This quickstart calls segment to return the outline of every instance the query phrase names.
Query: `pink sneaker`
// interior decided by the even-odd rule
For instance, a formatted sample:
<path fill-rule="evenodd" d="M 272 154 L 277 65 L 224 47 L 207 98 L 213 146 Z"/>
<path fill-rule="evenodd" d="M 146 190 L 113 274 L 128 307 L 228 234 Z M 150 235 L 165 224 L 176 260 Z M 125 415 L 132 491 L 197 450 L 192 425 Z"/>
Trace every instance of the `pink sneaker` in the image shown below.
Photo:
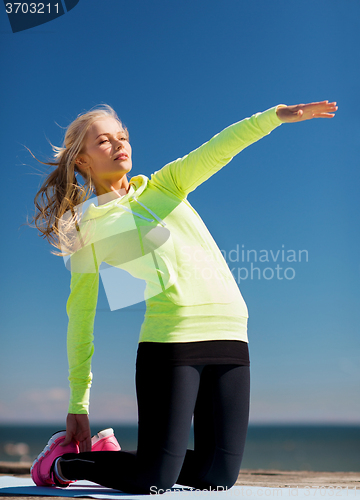
<path fill-rule="evenodd" d="M 59 431 L 51 437 L 43 451 L 42 451 L 34 462 L 30 470 L 31 477 L 37 486 L 52 486 L 56 485 L 65 487 L 74 481 L 66 481 L 66 482 L 54 480 L 53 465 L 55 459 L 66 453 L 79 453 L 79 446 L 73 441 L 65 447 L 58 446 L 65 440 L 66 435 L 66 431 Z"/>
<path fill-rule="evenodd" d="M 30 472 L 32 479 L 37 486 L 55 486 L 66 487 L 76 480 L 60 480 L 55 474 L 53 467 L 55 459 L 64 454 L 69 453 L 79 453 L 79 446 L 73 441 L 65 447 L 58 446 L 65 440 L 66 435 L 66 431 L 59 431 L 52 436 L 44 449 L 39 455 L 32 465 Z M 119 444 L 114 435 L 113 429 L 109 428 L 99 432 L 92 439 L 92 451 L 118 451 L 121 449 Z"/>
<path fill-rule="evenodd" d="M 112 428 L 108 428 L 99 432 L 94 436 L 93 436 L 91 441 L 92 443 L 92 452 L 97 451 L 119 451 L 121 448 L 115 436 L 114 437 L 114 432 Z"/>

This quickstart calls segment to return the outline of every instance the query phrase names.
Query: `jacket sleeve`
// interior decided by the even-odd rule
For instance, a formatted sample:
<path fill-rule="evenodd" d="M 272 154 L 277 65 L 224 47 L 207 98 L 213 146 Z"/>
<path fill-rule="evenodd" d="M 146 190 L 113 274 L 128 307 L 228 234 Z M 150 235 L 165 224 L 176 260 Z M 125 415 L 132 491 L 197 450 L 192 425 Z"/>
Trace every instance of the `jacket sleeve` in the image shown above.
<path fill-rule="evenodd" d="M 232 158 L 245 148 L 268 134 L 282 123 L 276 113 L 277 105 L 261 113 L 257 113 L 249 118 L 246 118 L 226 128 L 215 136 L 209 141 L 187 155 L 166 165 L 160 170 L 151 175 L 151 181 L 156 185 L 172 192 L 178 197 L 183 198 L 224 166 L 231 161 Z"/>
<path fill-rule="evenodd" d="M 94 350 L 93 342 L 94 338 L 93 334 L 99 284 L 99 274 L 93 244 L 84 250 L 89 254 L 93 250 L 93 264 L 90 269 L 90 265 L 84 265 L 86 259 L 80 258 L 84 255 L 84 251 L 78 252 L 71 257 L 71 277 L 70 294 L 66 306 L 67 313 L 69 318 L 67 334 L 67 348 L 69 368 L 70 398 L 68 413 L 85 414 L 89 413 L 89 406 L 90 388 L 92 380 L 91 365 L 91 360 Z M 76 263 L 81 260 L 81 266 Z"/>

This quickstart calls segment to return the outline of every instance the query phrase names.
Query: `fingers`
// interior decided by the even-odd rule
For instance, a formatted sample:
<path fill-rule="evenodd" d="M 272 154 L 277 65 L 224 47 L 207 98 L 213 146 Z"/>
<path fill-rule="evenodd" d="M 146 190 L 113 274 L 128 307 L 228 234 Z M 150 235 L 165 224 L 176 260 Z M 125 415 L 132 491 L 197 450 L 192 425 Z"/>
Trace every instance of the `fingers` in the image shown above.
<path fill-rule="evenodd" d="M 91 439 L 92 438 L 88 437 L 84 440 L 79 442 L 79 451 L 82 452 L 90 452 L 91 450 Z"/>
<path fill-rule="evenodd" d="M 75 436 L 69 433 L 68 435 L 67 433 L 65 440 L 60 445 L 60 446 L 64 447 L 71 443 L 73 441 L 77 442 L 79 447 L 79 451 L 82 452 L 90 452 L 91 450 L 91 439 L 90 434 L 83 438 L 81 436 L 79 441 L 78 441 Z"/>
<path fill-rule="evenodd" d="M 336 101 L 329 103 L 329 101 L 327 100 L 324 101 L 314 102 L 306 104 L 301 104 L 301 106 L 308 106 L 315 107 L 313 106 L 320 107 L 326 107 L 331 106 L 329 107 L 335 106 L 337 105 Z"/>
<path fill-rule="evenodd" d="M 311 111 L 313 117 L 325 117 L 332 118 L 334 115 L 335 111 L 337 111 L 338 107 L 336 102 L 332 102 L 330 103 L 327 101 L 324 101 L 316 103 L 312 103 L 305 105 L 304 104 L 304 108 L 307 108 L 307 111 Z"/>
<path fill-rule="evenodd" d="M 69 433 L 67 433 L 64 441 L 59 445 L 62 447 L 64 447 L 70 444 L 73 439 L 73 436 Z"/>
<path fill-rule="evenodd" d="M 313 114 L 313 118 L 332 118 L 336 115 L 335 114 L 327 113 L 322 113 L 320 114 Z"/>
<path fill-rule="evenodd" d="M 77 442 L 78 444 L 80 453 L 81 452 L 90 452 L 92 447 L 91 442 L 91 438 L 90 434 L 86 434 L 84 437 L 84 433 L 80 433 L 76 435 L 74 435 L 70 433 L 69 432 L 66 436 L 64 441 L 60 445 L 61 447 L 65 447 L 73 441 Z"/>
<path fill-rule="evenodd" d="M 66 435 L 65 439 L 61 445 L 63 447 L 67 446 L 73 441 L 78 443 L 80 452 L 91 451 L 91 433 L 90 428 L 89 419 L 87 414 L 68 414 L 66 421 Z"/>
<path fill-rule="evenodd" d="M 336 110 L 337 111 L 338 107 L 336 102 L 329 103 L 328 101 L 324 101 L 323 103 L 318 103 L 321 105 L 319 106 L 314 106 L 312 109 L 312 117 L 315 118 L 333 118 L 335 115 Z"/>

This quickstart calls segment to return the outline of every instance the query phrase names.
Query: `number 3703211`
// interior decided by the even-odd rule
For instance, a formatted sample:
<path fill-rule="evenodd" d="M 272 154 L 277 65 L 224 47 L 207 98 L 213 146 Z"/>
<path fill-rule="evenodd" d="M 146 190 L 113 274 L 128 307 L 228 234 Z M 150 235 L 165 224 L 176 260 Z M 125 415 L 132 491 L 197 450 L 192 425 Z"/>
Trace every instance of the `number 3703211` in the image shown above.
<path fill-rule="evenodd" d="M 51 10 L 55 9 L 55 14 L 59 13 L 58 3 L 51 5 L 52 4 L 36 3 L 12 3 L 8 2 L 10 3 L 6 3 L 6 14 L 15 14 L 19 13 L 25 14 L 29 13 L 30 14 L 37 14 L 46 13 L 50 14 Z"/>

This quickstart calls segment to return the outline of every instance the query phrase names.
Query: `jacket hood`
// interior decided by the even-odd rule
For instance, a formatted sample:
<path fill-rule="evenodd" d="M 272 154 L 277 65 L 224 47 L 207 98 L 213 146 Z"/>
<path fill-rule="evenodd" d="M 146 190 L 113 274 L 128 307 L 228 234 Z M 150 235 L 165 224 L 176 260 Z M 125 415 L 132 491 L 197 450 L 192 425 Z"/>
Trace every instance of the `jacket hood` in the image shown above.
<path fill-rule="evenodd" d="M 129 191 L 126 195 L 120 198 L 116 198 L 105 203 L 96 206 L 94 203 L 89 204 L 91 200 L 87 201 L 88 205 L 85 203 L 79 206 L 78 214 L 81 220 L 81 223 L 88 220 L 93 220 L 106 214 L 116 206 L 121 207 L 126 212 L 130 212 L 135 216 L 148 221 L 149 222 L 156 222 L 165 228 L 166 223 L 151 210 L 139 201 L 138 198 L 144 191 L 148 183 L 149 179 L 143 175 L 138 175 L 138 176 L 131 178 Z M 151 218 L 145 216 L 131 209 L 130 204 L 131 200 L 141 206 L 147 211 Z M 101 196 L 96 199 L 103 202 L 107 195 L 104 195 L 102 201 Z M 86 211 L 82 217 L 80 211 Z"/>
<path fill-rule="evenodd" d="M 130 187 L 128 193 L 122 197 L 113 199 L 105 203 L 99 204 L 106 195 L 102 195 L 95 198 L 98 204 L 94 203 L 93 198 L 85 202 L 78 207 L 78 214 L 80 211 L 80 217 L 82 222 L 88 220 L 97 218 L 103 216 L 112 209 L 116 205 L 120 205 L 124 203 L 128 203 L 132 200 L 136 200 L 140 196 L 147 186 L 149 179 L 144 175 L 138 175 L 131 178 L 129 183 Z"/>

